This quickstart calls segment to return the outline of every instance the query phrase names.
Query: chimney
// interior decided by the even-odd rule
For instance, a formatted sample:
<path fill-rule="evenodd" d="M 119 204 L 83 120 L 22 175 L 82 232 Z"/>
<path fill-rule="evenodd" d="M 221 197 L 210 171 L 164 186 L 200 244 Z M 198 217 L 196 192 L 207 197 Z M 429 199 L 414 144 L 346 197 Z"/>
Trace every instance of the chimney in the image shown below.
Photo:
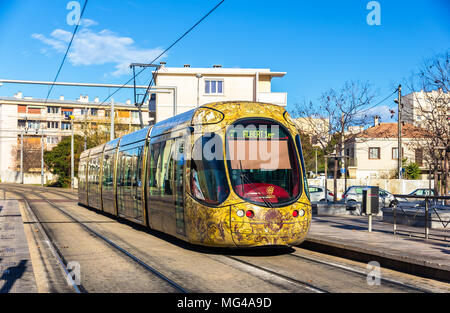
<path fill-rule="evenodd" d="M 80 95 L 80 98 L 77 100 L 80 102 L 85 103 L 89 102 L 89 98 L 87 94 L 86 96 Z"/>
<path fill-rule="evenodd" d="M 20 90 L 18 93 L 14 95 L 14 98 L 21 99 L 23 98 L 23 94 Z"/>
<path fill-rule="evenodd" d="M 376 115 L 375 114 L 374 121 L 374 127 L 379 126 L 380 124 L 380 116 Z"/>
<path fill-rule="evenodd" d="M 185 63 L 184 68 L 190 68 L 191 67 L 190 64 L 186 64 Z"/>
<path fill-rule="evenodd" d="M 130 105 L 131 104 L 131 100 L 129 99 L 127 99 L 126 102 L 127 105 Z"/>
<path fill-rule="evenodd" d="M 213 64 L 213 68 L 222 68 L 222 65 L 216 65 L 218 64 L 214 65 Z"/>
<path fill-rule="evenodd" d="M 60 101 L 64 101 L 64 97 L 62 94 L 59 98 Z"/>
<path fill-rule="evenodd" d="M 99 97 L 95 97 L 94 101 L 95 103 L 99 103 Z"/>

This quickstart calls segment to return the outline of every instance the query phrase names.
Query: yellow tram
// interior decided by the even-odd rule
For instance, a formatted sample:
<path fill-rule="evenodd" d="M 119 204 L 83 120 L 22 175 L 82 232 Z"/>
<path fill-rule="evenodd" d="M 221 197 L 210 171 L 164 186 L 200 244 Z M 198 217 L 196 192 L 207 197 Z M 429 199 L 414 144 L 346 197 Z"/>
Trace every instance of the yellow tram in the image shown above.
<path fill-rule="evenodd" d="M 97 209 L 149 227 L 195 244 L 211 246 L 242 247 L 284 245 L 297 245 L 305 239 L 311 220 L 311 204 L 309 198 L 300 138 L 293 121 L 285 109 L 271 104 L 239 101 L 208 104 L 111 141 L 105 144 L 83 152 L 79 164 L 79 204 Z"/>

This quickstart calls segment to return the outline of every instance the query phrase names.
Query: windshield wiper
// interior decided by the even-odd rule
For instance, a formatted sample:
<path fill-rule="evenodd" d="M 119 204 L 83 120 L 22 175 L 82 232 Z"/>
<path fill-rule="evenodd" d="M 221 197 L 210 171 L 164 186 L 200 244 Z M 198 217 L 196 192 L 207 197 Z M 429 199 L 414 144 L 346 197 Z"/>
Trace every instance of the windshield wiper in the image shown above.
<path fill-rule="evenodd" d="M 259 192 L 251 181 L 242 170 L 242 165 L 240 160 L 240 164 L 241 172 L 240 174 L 241 178 L 241 182 L 242 184 L 242 180 L 246 180 L 248 185 L 252 188 L 252 190 L 256 192 L 259 196 L 260 198 L 268 207 L 273 208 L 273 205 Z M 243 191 L 245 190 L 243 189 L 242 189 Z"/>

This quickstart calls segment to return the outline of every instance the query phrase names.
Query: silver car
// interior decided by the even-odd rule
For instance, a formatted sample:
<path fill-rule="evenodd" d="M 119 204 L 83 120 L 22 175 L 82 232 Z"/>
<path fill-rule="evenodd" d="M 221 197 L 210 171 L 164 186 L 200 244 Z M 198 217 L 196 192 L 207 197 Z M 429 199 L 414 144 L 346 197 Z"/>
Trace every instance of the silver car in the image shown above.
<path fill-rule="evenodd" d="M 324 188 L 325 190 L 325 188 L 321 186 L 311 185 L 307 187 L 309 188 L 308 189 L 310 194 L 311 202 L 314 202 L 325 201 Z M 329 190 L 327 188 L 327 201 L 329 202 L 333 202 L 334 198 L 334 194 Z"/>
<path fill-rule="evenodd" d="M 348 206 L 356 206 L 356 204 L 362 202 L 363 195 L 363 191 L 369 188 L 371 186 L 350 186 L 343 195 L 342 198 Z M 380 208 L 387 207 L 392 207 L 398 204 L 398 202 L 394 195 L 383 189 L 379 188 L 379 204 Z"/>

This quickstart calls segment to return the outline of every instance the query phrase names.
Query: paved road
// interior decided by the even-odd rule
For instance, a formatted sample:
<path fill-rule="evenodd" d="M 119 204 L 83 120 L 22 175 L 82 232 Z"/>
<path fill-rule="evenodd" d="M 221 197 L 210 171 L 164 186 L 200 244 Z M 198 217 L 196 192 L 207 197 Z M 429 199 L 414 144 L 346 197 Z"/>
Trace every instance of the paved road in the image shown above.
<path fill-rule="evenodd" d="M 80 265 L 81 281 L 80 292 L 179 292 L 183 290 L 190 292 L 251 292 L 255 293 L 274 292 L 419 292 L 423 291 L 442 292 L 450 292 L 450 285 L 381 268 L 381 284 L 372 286 L 367 283 L 367 264 L 359 263 L 306 250 L 301 248 L 243 250 L 206 248 L 191 245 L 164 234 L 133 225 L 125 221 L 113 219 L 95 211 L 78 206 L 76 192 L 62 189 L 5 184 L 0 184 L 0 196 L 10 199 L 25 199 L 31 210 L 30 215 L 34 213 L 51 241 L 66 263 L 75 261 Z M 67 292 L 67 283 L 62 283 L 56 274 L 50 276 L 38 267 L 34 268 L 39 291 Z M 31 258 L 43 264 L 50 263 L 52 256 L 43 249 L 35 249 L 35 246 L 45 246 L 37 239 L 30 240 L 30 250 L 39 250 L 32 254 Z M 117 250 L 111 243 L 124 249 L 129 255 Z M 25 217 L 30 219 L 30 228 L 34 225 L 31 217 Z M 130 255 L 139 260 L 144 266 L 129 256 Z M 173 282 L 183 289 L 174 287 Z"/>

